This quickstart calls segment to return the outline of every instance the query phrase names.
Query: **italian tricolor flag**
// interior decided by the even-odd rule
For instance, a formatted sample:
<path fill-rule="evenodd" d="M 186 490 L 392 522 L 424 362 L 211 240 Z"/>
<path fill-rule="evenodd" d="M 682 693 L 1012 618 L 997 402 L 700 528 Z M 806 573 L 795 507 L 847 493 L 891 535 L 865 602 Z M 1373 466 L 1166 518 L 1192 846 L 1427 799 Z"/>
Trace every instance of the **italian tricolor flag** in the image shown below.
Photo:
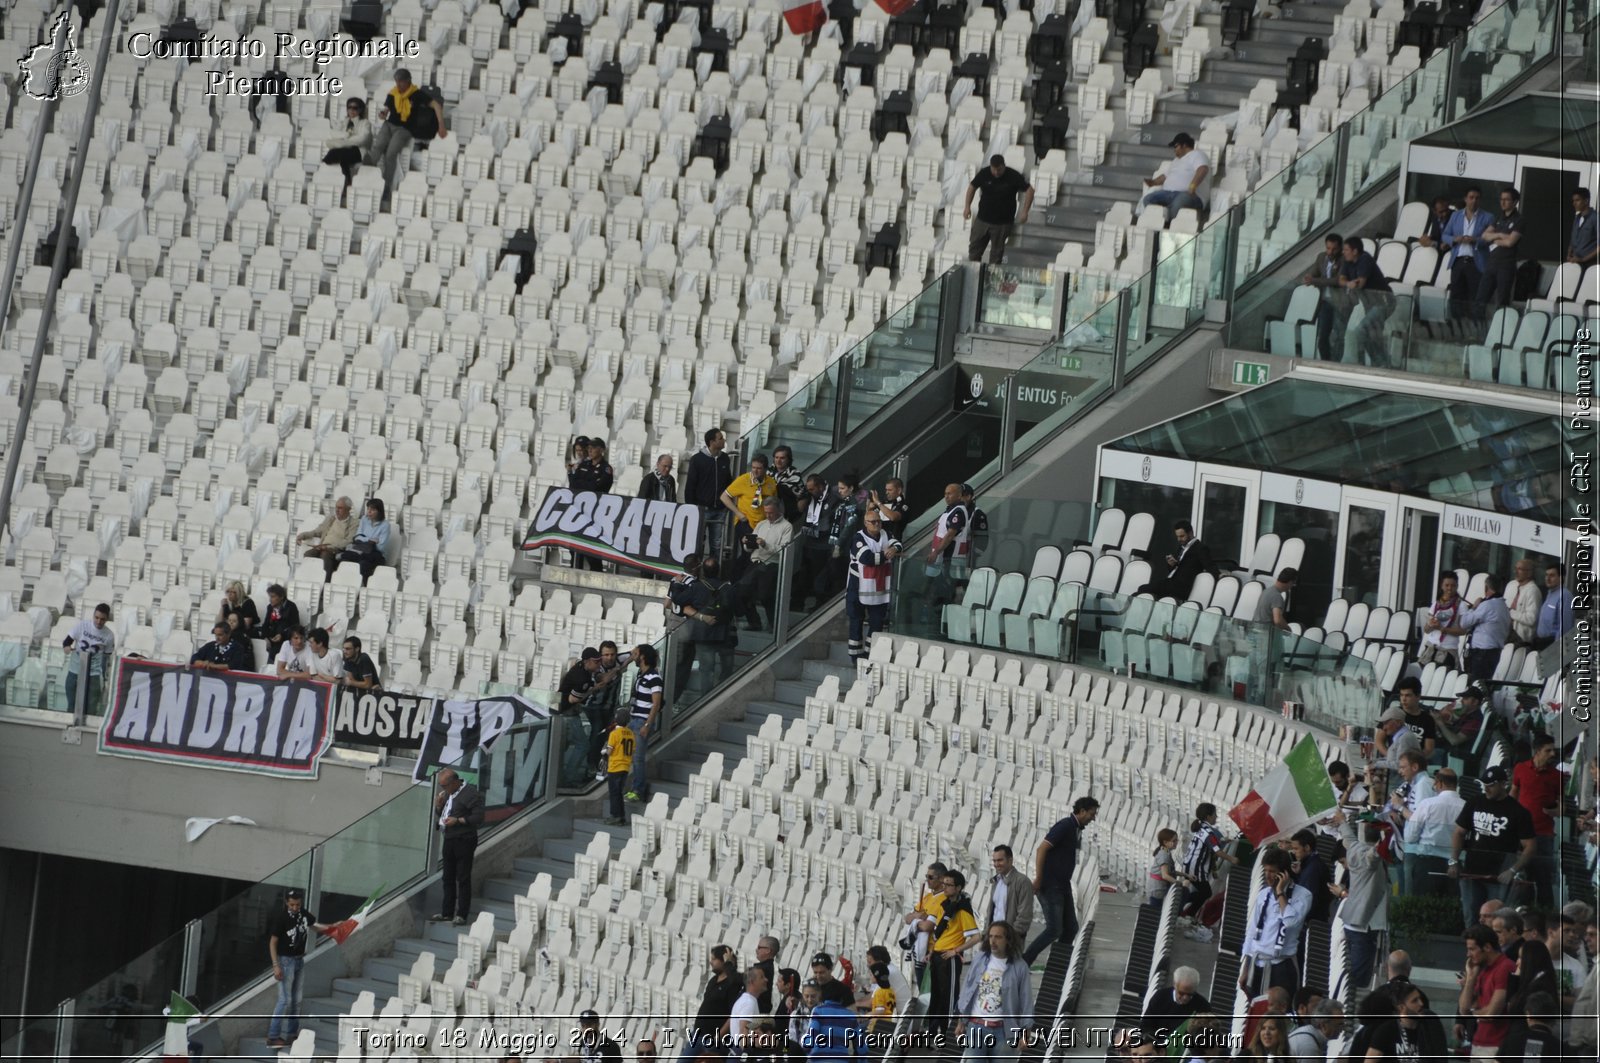
<path fill-rule="evenodd" d="M 803 35 L 819 30 L 828 18 L 822 0 L 782 0 L 783 16 L 790 31 L 796 34 Z"/>
<path fill-rule="evenodd" d="M 1303 827 L 1336 806 L 1337 797 L 1314 739 L 1308 735 L 1296 745 L 1281 764 L 1266 775 L 1229 814 L 1252 844 L 1257 846 Z"/>
<path fill-rule="evenodd" d="M 176 992 L 171 992 L 169 1005 L 165 1010 L 167 1021 L 164 1034 L 163 1059 L 166 1063 L 189 1060 L 189 1042 L 188 1029 L 189 1021 L 200 1016 L 197 1008 Z"/>
<path fill-rule="evenodd" d="M 381 885 L 350 917 L 331 925 L 323 933 L 341 945 L 359 929 L 377 902 L 385 887 Z"/>

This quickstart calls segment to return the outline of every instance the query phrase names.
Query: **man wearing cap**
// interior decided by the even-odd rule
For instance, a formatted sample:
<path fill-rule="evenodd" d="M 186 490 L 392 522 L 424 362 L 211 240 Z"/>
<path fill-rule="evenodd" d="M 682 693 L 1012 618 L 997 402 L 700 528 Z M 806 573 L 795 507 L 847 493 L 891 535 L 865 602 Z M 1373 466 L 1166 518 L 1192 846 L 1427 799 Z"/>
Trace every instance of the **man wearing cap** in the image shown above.
<path fill-rule="evenodd" d="M 1168 143 L 1174 152 L 1174 160 L 1163 175 L 1144 180 L 1145 187 L 1155 189 L 1147 193 L 1141 201 L 1141 209 L 1152 205 L 1166 207 L 1168 221 L 1172 221 L 1183 208 L 1204 212 L 1211 166 L 1208 155 L 1195 147 L 1195 142 L 1189 134 L 1180 132 Z"/>
<path fill-rule="evenodd" d="M 441 103 L 412 82 L 412 74 L 407 68 L 395 70 L 394 84 L 378 114 L 382 127 L 375 136 L 366 158 L 367 165 L 379 165 L 384 179 L 384 197 L 393 191 L 396 163 L 402 151 L 418 139 L 429 140 L 435 134 L 442 139 L 448 132 Z M 422 112 L 431 112 L 434 121 L 427 121 Z"/>
<path fill-rule="evenodd" d="M 601 1028 L 600 1017 L 594 1009 L 587 1009 L 579 1014 L 578 1059 L 586 1063 L 620 1063 L 622 1056 L 619 1044 L 614 1040 L 606 1036 Z"/>
<path fill-rule="evenodd" d="M 1464 757 L 1469 754 L 1483 726 L 1483 704 L 1485 700 L 1484 692 L 1476 686 L 1470 686 L 1459 695 L 1457 702 L 1438 711 L 1435 715 L 1435 722 L 1443 746 L 1435 751 L 1435 763 L 1443 763 L 1442 754 L 1451 754 Z"/>
<path fill-rule="evenodd" d="M 1378 731 L 1387 741 L 1387 753 L 1383 760 L 1378 762 L 1381 766 L 1398 771 L 1401 756 L 1409 752 L 1421 753 L 1421 740 L 1408 725 L 1406 714 L 1398 705 L 1386 709 L 1379 719 Z"/>
<path fill-rule="evenodd" d="M 468 923 L 472 893 L 472 867 L 478 839 L 478 829 L 484 821 L 484 801 L 476 787 L 463 782 L 453 769 L 446 768 L 438 773 L 438 791 L 435 801 L 438 825 L 443 837 L 441 866 L 443 897 L 440 913 L 430 918 L 434 922 L 452 921 L 455 926 L 464 926 Z"/>
<path fill-rule="evenodd" d="M 272 925 L 268 945 L 274 979 L 278 981 L 278 996 L 269 1027 L 267 1041 L 268 1047 L 281 1048 L 295 1038 L 299 1030 L 299 1014 L 302 1000 L 304 959 L 311 929 L 323 934 L 329 927 L 316 921 L 314 915 L 303 908 L 303 892 L 297 888 L 286 892 L 285 911 L 279 913 Z"/>
<path fill-rule="evenodd" d="M 1442 628 L 1442 633 L 1447 635 L 1468 636 L 1465 658 L 1466 669 L 1471 679 L 1477 682 L 1486 682 L 1492 679 L 1502 651 L 1511 634 L 1511 618 L 1508 606 L 1501 594 L 1501 584 L 1497 576 L 1490 575 L 1485 578 L 1483 595 L 1456 625 Z"/>
<path fill-rule="evenodd" d="M 965 196 L 963 214 L 964 220 L 972 220 L 972 200 L 975 192 L 980 193 L 978 216 L 972 224 L 969 242 L 969 261 L 981 261 L 985 247 L 989 246 L 990 264 L 999 264 L 1016 225 L 1027 222 L 1034 196 L 1034 188 L 1021 173 L 1008 167 L 1002 155 L 993 155 L 989 166 L 979 171 L 969 184 Z M 1020 215 L 1017 211 L 1017 197 L 1020 193 L 1024 196 Z"/>
<path fill-rule="evenodd" d="M 1482 772 L 1483 795 L 1467 802 L 1456 821 L 1446 873 L 1452 878 L 1459 878 L 1464 921 L 1470 925 L 1478 908 L 1487 900 L 1504 899 L 1514 878 L 1523 871 L 1535 857 L 1535 837 L 1532 820 L 1527 811 L 1509 792 L 1509 774 L 1504 766 L 1495 765 Z"/>
<path fill-rule="evenodd" d="M 1444 877 L 1456 822 L 1465 804 L 1457 789 L 1457 774 L 1446 766 L 1436 773 L 1433 780 L 1434 794 L 1418 801 L 1413 809 L 1402 811 L 1404 850 L 1404 871 L 1409 893 L 1420 896 L 1444 894 L 1448 889 L 1448 880 Z"/>
<path fill-rule="evenodd" d="M 580 660 L 568 669 L 558 685 L 558 698 L 556 710 L 559 714 L 575 718 L 582 713 L 600 678 L 603 666 L 602 655 L 595 647 L 585 647 L 581 653 Z M 568 745 L 568 756 L 563 758 L 562 772 L 564 785 L 576 785 L 587 775 L 593 764 L 593 758 L 587 757 L 587 745 L 581 742 Z"/>
<path fill-rule="evenodd" d="M 820 999 L 832 1002 L 846 1008 L 853 1007 L 854 1000 L 851 988 L 833 976 L 834 961 L 831 955 L 825 952 L 818 952 L 811 957 L 812 981 L 816 983 Z"/>

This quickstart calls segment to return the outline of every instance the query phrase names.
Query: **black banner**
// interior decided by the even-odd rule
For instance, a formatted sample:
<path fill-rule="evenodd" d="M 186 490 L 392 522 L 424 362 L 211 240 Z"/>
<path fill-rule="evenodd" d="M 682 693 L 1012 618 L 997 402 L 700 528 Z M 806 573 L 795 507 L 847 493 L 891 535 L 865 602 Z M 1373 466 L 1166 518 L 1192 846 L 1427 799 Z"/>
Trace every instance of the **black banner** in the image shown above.
<path fill-rule="evenodd" d="M 380 691 L 370 691 L 343 687 L 339 693 L 334 714 L 333 731 L 335 743 L 376 746 L 394 750 L 419 750 L 438 699 Z"/>
<path fill-rule="evenodd" d="M 252 673 L 203 671 L 184 666 L 123 657 L 119 663 L 115 694 L 100 734 L 99 753 L 290 778 L 316 778 L 319 760 L 332 741 L 333 684 L 301 678 L 285 679 Z"/>
<path fill-rule="evenodd" d="M 550 716 L 549 709 L 521 696 L 507 695 L 477 700 L 431 701 L 413 776 L 416 781 L 425 781 L 445 766 L 454 768 L 470 780 L 480 769 L 496 740 L 519 723 Z"/>
<path fill-rule="evenodd" d="M 672 575 L 681 573 L 683 559 L 699 548 L 702 518 L 698 506 L 551 487 L 537 508 L 521 546 L 524 550 L 547 546 L 558 546 L 651 572 Z"/>

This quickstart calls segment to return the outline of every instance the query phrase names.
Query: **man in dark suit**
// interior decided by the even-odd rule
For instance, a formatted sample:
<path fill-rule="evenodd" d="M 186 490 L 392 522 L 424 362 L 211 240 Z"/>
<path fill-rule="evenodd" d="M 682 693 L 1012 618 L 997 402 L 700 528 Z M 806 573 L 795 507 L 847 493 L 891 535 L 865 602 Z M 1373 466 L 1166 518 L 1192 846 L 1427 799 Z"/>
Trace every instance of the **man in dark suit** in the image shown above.
<path fill-rule="evenodd" d="M 467 925 L 472 895 L 472 866 L 480 828 L 484 818 L 484 802 L 481 794 L 474 786 L 464 783 L 453 769 L 446 768 L 439 772 L 435 807 L 438 814 L 438 825 L 443 834 L 442 858 L 443 901 L 440 913 L 430 919 L 436 922 L 451 921 L 457 926 Z"/>
<path fill-rule="evenodd" d="M 1339 234 L 1331 233 L 1325 237 L 1325 251 L 1316 256 L 1307 272 L 1301 279 L 1302 284 L 1314 286 L 1321 290 L 1321 296 L 1315 318 L 1317 329 L 1316 335 L 1317 355 L 1321 360 L 1332 360 L 1329 343 L 1336 321 L 1337 313 L 1333 302 L 1329 297 L 1329 290 L 1337 290 L 1343 258 L 1343 240 Z"/>
<path fill-rule="evenodd" d="M 1209 552 L 1193 532 L 1192 525 L 1189 521 L 1174 522 L 1173 531 L 1178 553 L 1165 556 L 1166 572 L 1152 576 L 1151 582 L 1140 588 L 1139 593 L 1150 593 L 1158 597 L 1172 597 L 1181 601 L 1187 598 L 1196 578 L 1210 563 Z"/>
<path fill-rule="evenodd" d="M 674 460 L 671 454 L 664 454 L 657 458 L 655 469 L 643 476 L 636 496 L 647 500 L 674 503 L 678 501 L 677 483 L 672 473 Z"/>

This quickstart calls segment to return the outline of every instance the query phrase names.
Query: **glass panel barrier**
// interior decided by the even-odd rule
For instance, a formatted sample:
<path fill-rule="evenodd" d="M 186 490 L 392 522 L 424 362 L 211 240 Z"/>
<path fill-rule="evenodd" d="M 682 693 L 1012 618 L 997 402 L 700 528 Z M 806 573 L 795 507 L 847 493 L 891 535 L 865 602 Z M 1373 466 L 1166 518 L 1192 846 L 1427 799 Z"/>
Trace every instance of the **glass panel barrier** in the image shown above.
<path fill-rule="evenodd" d="M 395 880 L 402 881 L 425 874 L 428 868 L 432 822 L 429 787 L 414 786 L 322 843 L 318 856 L 321 907 L 334 914 L 352 911 L 363 903 L 373 891 Z M 513 739 L 535 732 L 523 730 L 501 737 L 490 760 L 493 769 L 483 772 L 478 782 L 493 813 L 499 821 L 509 814 L 503 799 L 505 785 L 501 765 L 513 765 Z M 546 723 L 535 733 L 547 735 L 550 728 Z M 544 760 L 537 762 L 542 772 Z"/>
<path fill-rule="evenodd" d="M 31 1017 L 17 1031 L 0 1043 L 0 1059 L 13 1060 L 43 1060 L 56 1058 L 57 1036 L 61 1020 L 55 1013 Z M 126 1021 L 120 1012 L 109 1012 L 100 1020 L 109 1025 L 120 1025 Z M 137 1050 L 136 1047 L 120 1055 L 128 1055 Z"/>
<path fill-rule="evenodd" d="M 932 370 L 937 363 L 942 306 L 950 273 L 938 278 L 913 300 L 893 312 L 874 332 L 859 343 L 849 354 L 849 395 L 845 426 L 847 434 L 853 433 L 869 418 L 888 405 L 925 373 Z"/>
<path fill-rule="evenodd" d="M 269 972 L 270 965 L 266 949 L 269 924 L 283 908 L 285 889 L 292 887 L 304 889 L 310 885 L 312 856 L 308 851 L 201 918 L 201 946 L 194 1003 L 203 1010 L 221 1002 Z M 321 921 L 347 916 L 354 906 L 336 911 L 325 906 L 314 912 Z M 425 818 L 429 799 L 427 788 L 416 789 L 423 802 L 415 813 Z M 164 1003 L 168 991 L 179 988 L 175 978 L 169 986 L 157 988 Z M 377 878 L 356 903 L 384 882 Z"/>
<path fill-rule="evenodd" d="M 1338 136 L 1324 136 L 1289 164 L 1259 185 L 1255 192 L 1244 200 L 1234 272 L 1237 285 L 1275 263 L 1281 256 L 1307 236 L 1325 230 L 1336 211 Z"/>
<path fill-rule="evenodd" d="M 142 1047 L 161 1040 L 165 1021 L 160 1011 L 169 1002 L 171 992 L 182 983 L 185 931 L 180 931 L 145 952 L 140 957 L 76 995 L 74 1016 L 69 1021 L 69 1041 L 72 1058 L 97 1056 L 124 1058 L 138 1053 Z M 263 937 L 256 942 L 257 978 L 265 971 Z"/>
<path fill-rule="evenodd" d="M 1012 446 L 1018 452 L 1042 443 L 1101 396 L 1109 392 L 1115 377 L 1117 327 L 1119 300 L 1115 293 L 1101 294 L 1103 301 L 1059 340 L 1046 348 L 1009 380 L 1007 398 L 1015 397 Z M 1085 280 L 1078 291 L 1095 290 L 1093 282 Z"/>
<path fill-rule="evenodd" d="M 1056 299 L 1057 273 L 1051 269 L 1029 269 L 1015 266 L 986 264 L 981 267 L 977 320 L 979 324 L 1055 332 L 1056 323 Z"/>

